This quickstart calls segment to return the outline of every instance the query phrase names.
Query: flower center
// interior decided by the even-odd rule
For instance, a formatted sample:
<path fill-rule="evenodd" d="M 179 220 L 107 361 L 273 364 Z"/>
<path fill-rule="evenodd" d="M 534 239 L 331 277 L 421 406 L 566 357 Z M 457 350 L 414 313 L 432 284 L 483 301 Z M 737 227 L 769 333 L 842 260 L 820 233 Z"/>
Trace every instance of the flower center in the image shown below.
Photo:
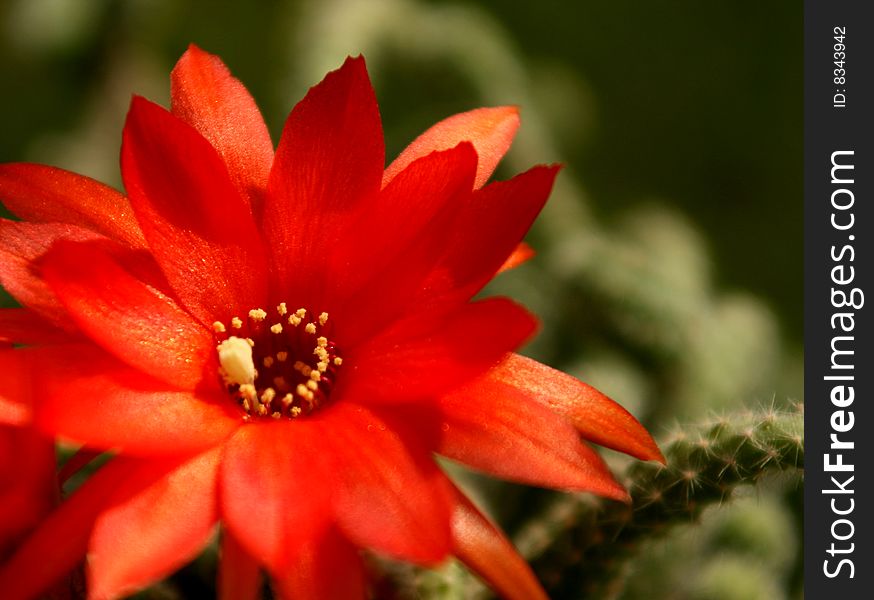
<path fill-rule="evenodd" d="M 228 391 L 246 413 L 246 417 L 296 418 L 312 414 L 327 402 L 342 361 L 335 345 L 328 337 L 330 330 L 328 313 L 323 312 L 312 318 L 304 307 L 290 313 L 285 302 L 276 306 L 276 316 L 271 316 L 261 308 L 251 309 L 245 319 L 234 316 L 227 327 L 221 320 L 213 323 L 221 375 Z"/>

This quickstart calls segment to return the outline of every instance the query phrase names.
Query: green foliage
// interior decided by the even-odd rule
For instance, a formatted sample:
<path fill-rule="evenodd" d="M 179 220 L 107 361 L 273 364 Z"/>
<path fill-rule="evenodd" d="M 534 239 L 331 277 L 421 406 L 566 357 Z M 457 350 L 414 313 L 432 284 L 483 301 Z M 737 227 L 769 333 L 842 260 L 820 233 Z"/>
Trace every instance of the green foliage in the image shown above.
<path fill-rule="evenodd" d="M 633 500 L 628 504 L 602 500 L 589 495 L 555 495 L 550 502 L 534 512 L 513 536 L 518 549 L 530 562 L 553 598 L 644 598 L 673 589 L 672 597 L 693 600 L 749 600 L 786 598 L 780 584 L 785 581 L 796 558 L 797 541 L 792 520 L 774 497 L 744 497 L 742 489 L 781 472 L 790 480 L 782 482 L 799 490 L 803 460 L 803 414 L 799 411 L 765 410 L 729 415 L 678 428 L 662 446 L 668 463 L 631 463 L 623 476 Z M 489 592 L 454 562 L 437 572 L 408 569 L 392 573 L 394 578 L 418 582 L 410 588 L 393 587 L 396 598 L 464 598 L 487 597 Z M 740 495 L 737 508 L 729 511 L 730 501 Z M 697 534 L 688 535 L 697 526 Z"/>
<path fill-rule="evenodd" d="M 737 486 L 754 484 L 771 471 L 796 470 L 803 468 L 803 422 L 801 412 L 768 411 L 721 417 L 699 425 L 680 428 L 663 446 L 667 461 L 667 466 L 651 463 L 634 463 L 628 468 L 625 478 L 633 499 L 630 505 L 591 499 L 562 497 L 516 537 L 521 551 L 532 560 L 537 572 L 556 594 L 585 591 L 593 598 L 606 597 L 626 571 L 628 562 L 639 551 L 641 543 L 654 536 L 664 535 L 673 527 L 696 521 L 709 506 L 727 501 Z M 722 528 L 713 535 L 714 546 L 727 548 L 750 545 L 750 526 L 742 514 L 724 521 Z M 750 553 L 751 560 L 764 553 L 775 538 L 765 535 L 758 550 Z M 773 556 L 787 556 L 784 552 L 766 554 L 773 560 Z M 757 518 L 747 512 L 747 520 Z"/>

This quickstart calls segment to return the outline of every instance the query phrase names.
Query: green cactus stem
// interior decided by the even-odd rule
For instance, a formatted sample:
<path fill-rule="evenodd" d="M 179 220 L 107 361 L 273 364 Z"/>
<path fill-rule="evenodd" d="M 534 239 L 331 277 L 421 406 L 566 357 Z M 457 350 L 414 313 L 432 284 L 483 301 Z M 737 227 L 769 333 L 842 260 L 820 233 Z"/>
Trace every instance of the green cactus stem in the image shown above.
<path fill-rule="evenodd" d="M 790 471 L 799 475 L 803 465 L 803 414 L 800 405 L 797 410 L 788 412 L 772 409 L 716 418 L 697 426 L 678 429 L 662 446 L 667 459 L 667 466 L 654 463 L 634 463 L 626 471 L 625 482 L 632 496 L 631 505 L 599 500 L 589 496 L 559 497 L 546 511 L 520 529 L 515 537 L 519 549 L 530 561 L 550 593 L 556 597 L 587 597 L 608 598 L 620 592 L 623 569 L 643 541 L 666 532 L 673 526 L 693 522 L 707 506 L 727 501 L 736 486 L 755 483 L 766 474 L 777 471 Z"/>

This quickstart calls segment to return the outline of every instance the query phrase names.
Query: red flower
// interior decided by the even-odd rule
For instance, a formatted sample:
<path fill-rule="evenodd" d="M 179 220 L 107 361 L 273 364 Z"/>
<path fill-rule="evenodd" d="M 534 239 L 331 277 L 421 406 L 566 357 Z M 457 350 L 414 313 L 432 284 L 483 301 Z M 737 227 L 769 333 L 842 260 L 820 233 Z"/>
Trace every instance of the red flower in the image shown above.
<path fill-rule="evenodd" d="M 26 221 L 0 224 L 0 281 L 27 309 L 5 317 L 7 337 L 31 346 L 11 351 L 27 373 L 14 375 L 18 392 L 4 390 L 4 403 L 30 393 L 37 401 L 35 421 L 44 432 L 118 454 L 54 512 L 0 571 L 0 588 L 11 598 L 37 593 L 86 555 L 90 598 L 118 597 L 163 577 L 197 554 L 221 521 L 223 550 L 220 585 L 226 598 L 253 597 L 262 564 L 283 598 L 363 597 L 365 581 L 359 548 L 431 566 L 453 553 L 508 597 L 543 597 L 531 572 L 498 530 L 463 497 L 434 463 L 434 452 L 510 480 L 625 499 L 626 493 L 579 436 L 648 460 L 661 457 L 650 437 L 627 412 L 585 384 L 512 352 L 534 332 L 535 321 L 523 308 L 505 299 L 470 300 L 506 263 L 515 264 L 529 253 L 517 246 L 548 196 L 557 168 L 537 167 L 508 181 L 483 186 L 513 138 L 519 120 L 514 108 L 480 109 L 444 120 L 420 137 L 385 170 L 380 116 L 362 58 L 351 59 L 309 92 L 288 117 L 276 154 L 253 99 L 217 58 L 192 46 L 172 72 L 172 112 L 139 97 L 133 100 L 123 135 L 122 172 L 128 198 L 85 177 L 48 167 L 17 163 L 0 168 L 0 195 L 10 210 Z"/>

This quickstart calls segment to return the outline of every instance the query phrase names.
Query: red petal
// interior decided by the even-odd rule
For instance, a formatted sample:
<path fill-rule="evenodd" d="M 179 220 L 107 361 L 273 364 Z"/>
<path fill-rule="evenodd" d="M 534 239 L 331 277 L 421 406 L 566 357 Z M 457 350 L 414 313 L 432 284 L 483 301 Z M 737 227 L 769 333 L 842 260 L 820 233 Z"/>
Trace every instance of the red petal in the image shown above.
<path fill-rule="evenodd" d="M 211 333 L 163 293 L 135 278 L 98 247 L 91 245 L 59 242 L 46 257 L 43 268 L 44 276 L 77 325 L 96 342 L 129 364 L 172 385 L 185 389 L 194 389 L 204 377 L 215 376 L 215 342 Z"/>
<path fill-rule="evenodd" d="M 437 452 L 482 471 L 510 480 L 546 487 L 591 492 L 626 501 L 628 497 L 623 487 L 615 481 L 599 456 L 592 450 L 580 442 L 579 437 L 569 423 L 546 407 L 529 399 L 515 388 L 486 377 L 477 380 L 441 398 L 437 403 L 441 410 L 442 438 Z"/>
<path fill-rule="evenodd" d="M 261 422 L 241 427 L 227 444 L 221 472 L 221 502 L 223 519 L 227 528 L 249 554 L 276 574 L 289 565 L 289 557 L 327 527 L 331 519 L 329 479 L 320 459 L 322 440 L 329 435 L 320 420 L 308 419 L 294 422 Z"/>
<path fill-rule="evenodd" d="M 425 285 L 428 295 L 434 295 L 443 292 L 449 292 L 464 298 L 469 298 L 483 287 L 509 258 L 526 233 L 547 200 L 559 167 L 536 167 L 508 181 L 496 182 L 476 192 L 459 217 L 457 222 L 445 241 L 448 252 Z"/>
<path fill-rule="evenodd" d="M 383 187 L 415 160 L 436 150 L 445 150 L 451 148 L 464 141 L 472 142 L 479 158 L 478 163 L 475 188 L 482 187 L 494 171 L 498 163 L 509 148 L 519 126 L 519 116 L 517 107 L 498 107 L 494 108 L 482 108 L 454 115 L 434 125 L 412 142 L 384 172 Z"/>
<path fill-rule="evenodd" d="M 0 309 L 0 342 L 33 345 L 54 344 L 75 341 L 77 337 L 55 326 L 28 309 L 14 308 Z"/>
<path fill-rule="evenodd" d="M 30 364 L 24 350 L 0 349 L 0 424 L 21 425 L 30 423 L 32 419 L 32 409 L 34 401 L 34 391 L 31 385 Z"/>
<path fill-rule="evenodd" d="M 547 406 L 570 421 L 585 438 L 600 445 L 626 453 L 643 460 L 655 460 L 665 463 L 664 457 L 648 432 L 628 411 L 595 389 L 571 376 L 520 355 L 511 355 L 486 376 L 495 382 L 515 387 L 521 395 Z"/>
<path fill-rule="evenodd" d="M 535 255 L 535 251 L 530 246 L 522 241 L 505 261 L 499 269 L 498 273 L 515 268 L 531 259 Z"/>
<path fill-rule="evenodd" d="M 52 222 L 76 225 L 104 235 L 134 248 L 145 248 L 145 242 L 128 200 L 117 191 L 90 178 L 53 167 L 24 163 L 0 164 L 0 198 L 9 210 L 23 220 L 46 223 Z"/>
<path fill-rule="evenodd" d="M 127 595 L 170 574 L 195 556 L 205 546 L 218 520 L 216 493 L 216 478 L 219 450 L 212 450 L 190 460 L 164 475 L 164 465 L 157 464 L 162 475 L 144 489 L 128 489 L 131 485 L 123 485 L 113 491 L 113 500 L 124 498 L 121 502 L 113 502 L 97 519 L 90 539 L 88 568 L 89 598 L 116 598 Z"/>
<path fill-rule="evenodd" d="M 0 425 L 0 565 L 26 533 L 36 527 L 44 516 L 50 512 L 58 492 L 55 476 L 55 450 L 54 441 L 40 434 L 30 427 L 13 427 Z"/>
<path fill-rule="evenodd" d="M 190 45 L 173 70 L 171 76 L 172 113 L 194 127 L 212 144 L 224 160 L 231 179 L 241 195 L 259 203 L 266 188 L 273 157 L 273 147 L 267 127 L 252 97 L 240 81 L 232 76 L 228 69 L 217 56 L 205 52 L 196 46 Z"/>
<path fill-rule="evenodd" d="M 222 532 L 217 583 L 219 600 L 259 600 L 262 582 L 259 563 L 251 556 L 245 550 L 234 537 L 226 529 Z"/>
<path fill-rule="evenodd" d="M 234 188 L 223 162 L 213 147 L 191 127 L 160 107 L 141 98 L 134 97 L 124 130 L 122 153 L 122 174 L 138 219 L 155 257 L 180 301 L 207 326 L 217 319 L 226 319 L 264 304 L 266 298 L 267 272 L 265 253 L 248 204 Z"/>
<path fill-rule="evenodd" d="M 327 301 L 342 297 L 346 302 L 327 308 L 344 324 L 343 343 L 350 346 L 384 328 L 386 324 L 401 319 L 407 312 L 418 312 L 415 300 L 425 278 L 446 252 L 446 232 L 455 222 L 459 208 L 469 201 L 476 164 L 476 156 L 470 144 L 464 143 L 450 150 L 430 154 L 416 161 L 370 201 L 361 207 L 352 227 L 343 233 L 342 240 L 332 251 L 332 262 L 326 273 L 344 272 L 344 277 L 323 277 L 332 288 L 325 295 Z M 391 232 L 375 241 L 375 232 Z"/>
<path fill-rule="evenodd" d="M 298 550 L 293 562 L 281 572 L 274 575 L 274 584 L 281 598 L 294 599 L 345 600 L 365 599 L 365 577 L 362 561 L 355 547 L 332 528 L 319 537 Z"/>
<path fill-rule="evenodd" d="M 461 306 L 452 312 L 441 315 L 425 314 L 399 323 L 344 357 L 344 372 L 335 393 L 340 394 L 347 390 L 357 398 L 366 398 L 375 402 L 416 399 L 439 394 L 462 385 L 495 365 L 532 335 L 536 327 L 536 321 L 524 308 L 504 298 L 493 298 Z M 381 372 L 387 376 L 374 376 Z"/>
<path fill-rule="evenodd" d="M 476 574 L 482 578 L 507 600 L 547 600 L 547 596 L 534 575 L 530 567 L 501 532 L 461 493 L 457 492 L 457 502 L 452 521 L 453 554 Z"/>
<path fill-rule="evenodd" d="M 72 225 L 52 223 L 42 223 L 38 224 L 10 221 L 0 218 L 0 284 L 21 303 L 39 314 L 55 325 L 66 330 L 75 331 L 75 327 L 69 323 L 65 310 L 48 286 L 43 280 L 38 267 L 38 261 L 49 249 L 55 241 L 62 239 L 77 241 L 105 239 L 97 233 Z"/>
<path fill-rule="evenodd" d="M 7 599 L 21 599 L 38 597 L 77 565 L 84 556 L 93 524 L 101 511 L 119 498 L 112 498 L 120 486 L 133 490 L 148 486 L 155 476 L 154 469 L 143 469 L 143 462 L 118 457 L 101 469 L 84 483 L 81 488 L 44 519 L 40 525 L 18 548 L 15 554 L 0 567 L 0 588 Z"/>
<path fill-rule="evenodd" d="M 127 368 L 93 346 L 81 345 L 69 345 L 26 349 L 28 360 L 39 367 L 40 376 L 34 383 L 39 391 L 36 421 L 42 430 L 101 449 L 121 448 L 128 454 L 179 454 L 195 452 L 216 445 L 232 433 L 241 424 L 239 413 L 229 402 L 200 400 L 189 391 L 167 390 L 167 386 L 135 370 Z"/>
<path fill-rule="evenodd" d="M 434 564 L 444 559 L 449 550 L 449 521 L 452 507 L 450 484 L 414 435 L 401 435 L 368 410 L 348 403 L 339 403 L 323 411 L 326 427 L 330 433 L 319 444 L 335 460 L 334 475 L 337 481 L 334 511 L 340 527 L 355 544 L 420 564 Z"/>
<path fill-rule="evenodd" d="M 384 150 L 381 125 L 374 93 L 362 58 L 349 58 L 340 69 L 328 74 L 292 111 L 286 123 L 271 172 L 264 212 L 263 225 L 275 258 L 274 269 L 279 289 L 292 294 L 304 306 L 310 299 L 308 287 L 321 278 L 326 246 L 342 242 L 341 231 L 348 230 L 350 214 L 358 202 L 378 192 L 384 164 Z"/>

